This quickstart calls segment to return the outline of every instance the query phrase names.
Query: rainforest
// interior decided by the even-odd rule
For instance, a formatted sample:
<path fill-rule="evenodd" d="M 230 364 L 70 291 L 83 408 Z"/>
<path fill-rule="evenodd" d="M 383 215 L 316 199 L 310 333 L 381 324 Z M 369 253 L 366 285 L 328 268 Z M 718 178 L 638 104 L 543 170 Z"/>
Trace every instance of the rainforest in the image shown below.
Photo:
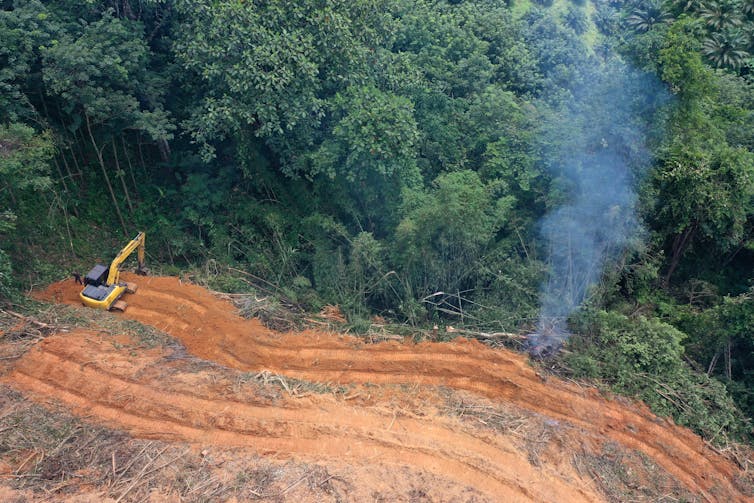
<path fill-rule="evenodd" d="M 343 331 L 362 339 L 386 330 L 396 337 L 449 343 L 460 336 L 532 358 L 541 371 L 646 403 L 652 412 L 690 430 L 718 449 L 752 443 L 754 410 L 754 1 L 748 0 L 62 0 L 2 0 L 0 7 L 0 333 L 10 334 L 20 319 L 50 325 L 49 308 L 35 293 L 108 261 L 139 231 L 146 233 L 146 259 L 152 277 L 175 277 L 227 296 L 245 314 L 281 331 L 298 330 L 311 313 L 335 312 Z M 65 310 L 65 326 L 97 323 Z"/>

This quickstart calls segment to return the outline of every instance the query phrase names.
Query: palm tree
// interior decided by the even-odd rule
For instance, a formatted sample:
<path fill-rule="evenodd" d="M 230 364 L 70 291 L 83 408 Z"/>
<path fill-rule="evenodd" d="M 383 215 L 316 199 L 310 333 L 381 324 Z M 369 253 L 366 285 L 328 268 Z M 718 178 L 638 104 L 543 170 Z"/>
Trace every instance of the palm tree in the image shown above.
<path fill-rule="evenodd" d="M 714 1 L 706 4 L 700 11 L 700 18 L 705 22 L 708 27 L 717 31 L 732 27 L 741 25 L 742 21 L 740 14 L 740 9 L 737 3 L 732 1 L 724 1 L 720 2 Z"/>
<path fill-rule="evenodd" d="M 754 16 L 754 0 L 743 0 L 741 5 L 743 14 L 750 17 Z"/>
<path fill-rule="evenodd" d="M 595 25 L 600 32 L 605 35 L 610 35 L 614 34 L 619 22 L 618 16 L 612 8 L 608 7 L 604 7 L 604 4 L 599 4 L 592 16 L 592 19 Z"/>
<path fill-rule="evenodd" d="M 673 6 L 673 11 L 680 13 L 680 12 L 695 13 L 700 12 L 706 5 L 710 0 L 674 0 L 669 3 Z"/>
<path fill-rule="evenodd" d="M 670 20 L 670 15 L 664 10 L 660 1 L 656 0 L 651 0 L 647 2 L 639 5 L 626 19 L 626 24 L 637 32 L 648 32 L 654 25 Z"/>
<path fill-rule="evenodd" d="M 743 25 L 741 29 L 741 35 L 744 40 L 747 50 L 750 54 L 754 54 L 754 22 L 748 22 Z M 750 66 L 754 62 L 753 58 L 750 62 Z"/>
<path fill-rule="evenodd" d="M 589 19 L 581 8 L 571 5 L 570 4 L 564 17 L 566 25 L 573 29 L 576 34 L 581 35 L 585 33 L 589 28 Z"/>
<path fill-rule="evenodd" d="M 733 31 L 729 30 L 725 32 L 711 34 L 702 44 L 702 51 L 716 67 L 720 68 L 722 67 L 739 68 L 750 55 L 746 50 L 747 44 L 746 38 L 738 31 Z"/>

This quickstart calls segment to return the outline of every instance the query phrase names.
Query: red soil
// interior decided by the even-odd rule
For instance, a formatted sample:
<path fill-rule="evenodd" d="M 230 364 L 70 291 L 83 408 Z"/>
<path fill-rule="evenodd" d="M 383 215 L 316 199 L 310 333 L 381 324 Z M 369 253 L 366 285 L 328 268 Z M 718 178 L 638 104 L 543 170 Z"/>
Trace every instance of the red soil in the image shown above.
<path fill-rule="evenodd" d="M 275 404 L 222 399 L 205 386 L 176 390 L 143 369 L 160 367 L 166 350 L 141 351 L 137 357 L 104 341 L 101 335 L 80 331 L 47 339 L 21 359 L 6 381 L 37 396 L 52 396 L 81 412 L 136 435 L 226 446 L 249 446 L 261 452 L 273 452 L 313 459 L 349 460 L 357 464 L 378 463 L 408 465 L 477 489 L 495 501 L 595 501 L 603 498 L 562 459 L 570 459 L 566 446 L 546 464 L 534 467 L 506 435 L 487 434 L 486 438 L 476 438 L 444 417 L 401 417 L 341 400 L 320 398 Z M 496 403 L 506 403 L 548 418 L 567 435 L 576 435 L 583 446 L 599 446 L 611 441 L 646 455 L 692 492 L 709 501 L 747 501 L 732 482 L 738 471 L 733 464 L 710 449 L 694 433 L 653 415 L 642 405 L 604 399 L 597 391 L 542 377 L 529 366 L 524 355 L 489 348 L 477 342 L 460 339 L 450 343 L 384 343 L 368 345 L 352 337 L 315 331 L 282 334 L 266 329 L 259 321 L 240 318 L 231 304 L 194 285 L 183 283 L 175 277 L 127 277 L 140 285 L 137 293 L 124 298 L 130 307 L 120 315 L 154 326 L 179 340 L 191 354 L 243 372 L 267 370 L 293 378 L 335 384 L 442 386 L 486 397 Z M 79 288 L 71 280 L 52 285 L 38 295 L 41 299 L 77 305 Z"/>

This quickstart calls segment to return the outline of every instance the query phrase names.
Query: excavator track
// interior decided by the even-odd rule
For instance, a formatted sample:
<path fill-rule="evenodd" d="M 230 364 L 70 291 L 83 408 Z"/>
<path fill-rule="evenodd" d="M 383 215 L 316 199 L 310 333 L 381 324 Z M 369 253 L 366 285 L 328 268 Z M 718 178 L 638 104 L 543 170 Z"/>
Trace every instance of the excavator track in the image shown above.
<path fill-rule="evenodd" d="M 110 309 L 114 311 L 118 311 L 123 312 L 125 311 L 128 305 L 126 302 L 120 300 L 113 303 Z"/>

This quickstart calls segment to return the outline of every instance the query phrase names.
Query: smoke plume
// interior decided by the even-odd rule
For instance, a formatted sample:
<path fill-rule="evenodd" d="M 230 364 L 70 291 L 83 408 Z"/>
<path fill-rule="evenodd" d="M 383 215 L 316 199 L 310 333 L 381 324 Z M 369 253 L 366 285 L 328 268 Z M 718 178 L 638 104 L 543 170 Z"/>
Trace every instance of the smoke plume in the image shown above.
<path fill-rule="evenodd" d="M 633 70 L 617 57 L 610 59 L 591 63 L 588 68 L 576 73 L 581 76 L 579 85 L 570 89 L 570 97 L 547 127 L 545 143 L 552 146 L 546 157 L 554 180 L 555 193 L 561 202 L 544 217 L 540 229 L 548 255 L 549 274 L 542 287 L 540 316 L 537 331 L 529 338 L 533 347 L 558 348 L 568 335 L 566 319 L 583 304 L 599 280 L 607 263 L 617 258 L 631 242 L 640 237 L 636 189 L 649 162 L 647 143 L 648 124 L 663 95 L 660 84 L 649 75 Z"/>

